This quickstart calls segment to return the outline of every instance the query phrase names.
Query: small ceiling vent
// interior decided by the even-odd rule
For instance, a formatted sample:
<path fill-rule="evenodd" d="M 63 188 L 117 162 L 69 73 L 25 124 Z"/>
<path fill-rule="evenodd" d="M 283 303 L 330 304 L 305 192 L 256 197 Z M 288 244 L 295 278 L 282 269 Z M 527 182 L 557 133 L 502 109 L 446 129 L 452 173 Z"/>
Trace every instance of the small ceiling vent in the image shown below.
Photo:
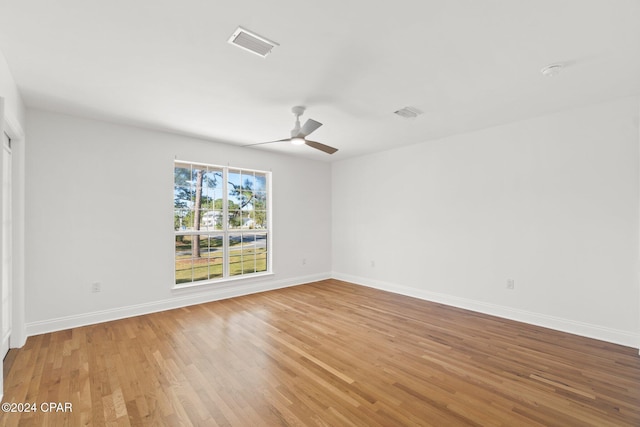
<path fill-rule="evenodd" d="M 415 118 L 419 115 L 424 113 L 422 111 L 414 107 L 405 107 L 401 109 L 394 112 L 394 114 L 398 115 L 398 116 L 409 119 Z"/>
<path fill-rule="evenodd" d="M 241 27 L 238 27 L 228 40 L 229 43 L 262 57 L 266 57 L 275 46 L 279 46 L 279 44 L 269 40 L 259 35 Z"/>

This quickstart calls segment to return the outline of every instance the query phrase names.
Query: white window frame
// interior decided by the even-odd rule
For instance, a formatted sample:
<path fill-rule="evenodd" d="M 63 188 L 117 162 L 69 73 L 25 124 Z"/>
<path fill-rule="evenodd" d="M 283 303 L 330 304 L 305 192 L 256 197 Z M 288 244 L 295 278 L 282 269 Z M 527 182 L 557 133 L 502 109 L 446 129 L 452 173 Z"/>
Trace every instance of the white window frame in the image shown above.
<path fill-rule="evenodd" d="M 178 230 L 174 230 L 174 267 L 173 288 L 178 289 L 247 279 L 273 275 L 272 267 L 273 261 L 272 204 L 272 175 L 270 171 L 266 171 L 232 166 L 226 166 L 175 159 L 173 164 L 174 176 L 173 184 L 175 190 L 175 166 L 180 164 L 206 168 L 221 169 L 223 173 L 222 182 L 223 205 L 222 230 Z M 265 186 L 266 196 L 266 228 L 250 231 L 229 227 L 228 194 L 229 171 L 264 174 L 266 181 Z M 186 282 L 176 283 L 176 268 L 175 264 L 176 256 L 175 239 L 181 235 L 196 235 L 219 236 L 223 239 L 223 273 L 222 277 Z M 230 255 L 229 240 L 231 235 L 244 234 L 266 234 L 266 270 L 252 273 L 230 275 Z M 175 209 L 171 219 L 175 221 Z"/>

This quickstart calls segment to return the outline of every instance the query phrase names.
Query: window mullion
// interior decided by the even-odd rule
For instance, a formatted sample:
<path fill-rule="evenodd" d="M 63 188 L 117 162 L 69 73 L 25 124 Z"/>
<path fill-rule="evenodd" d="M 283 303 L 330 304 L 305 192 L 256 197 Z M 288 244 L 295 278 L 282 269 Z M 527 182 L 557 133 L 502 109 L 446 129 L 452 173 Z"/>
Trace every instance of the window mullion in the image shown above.
<path fill-rule="evenodd" d="M 223 171 L 223 229 L 224 233 L 223 244 L 223 277 L 225 278 L 229 277 L 230 273 L 229 268 L 229 233 L 228 226 L 229 222 L 228 207 L 228 168 L 224 166 Z"/>

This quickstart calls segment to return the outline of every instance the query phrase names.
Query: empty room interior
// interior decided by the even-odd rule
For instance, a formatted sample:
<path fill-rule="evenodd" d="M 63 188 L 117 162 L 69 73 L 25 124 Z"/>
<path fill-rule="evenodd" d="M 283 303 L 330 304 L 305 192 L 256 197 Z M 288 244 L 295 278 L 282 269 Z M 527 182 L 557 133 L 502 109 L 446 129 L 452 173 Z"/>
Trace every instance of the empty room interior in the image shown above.
<path fill-rule="evenodd" d="M 2 131 L 0 259 L 3 368 L 1 426 L 640 426 L 640 3 L 634 0 L 500 1 L 442 0 L 275 2 L 158 1 L 0 0 L 0 126 Z"/>

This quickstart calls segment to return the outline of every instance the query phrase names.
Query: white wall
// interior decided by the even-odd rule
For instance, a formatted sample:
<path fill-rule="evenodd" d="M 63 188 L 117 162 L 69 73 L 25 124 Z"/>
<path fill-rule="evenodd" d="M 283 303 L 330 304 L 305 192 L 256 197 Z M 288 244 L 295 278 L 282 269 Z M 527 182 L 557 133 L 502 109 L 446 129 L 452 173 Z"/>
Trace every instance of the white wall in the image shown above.
<path fill-rule="evenodd" d="M 27 133 L 27 321 L 30 334 L 304 282 L 331 276 L 367 285 L 637 347 L 640 340 L 640 295 L 638 282 L 639 198 L 639 100 L 632 97 L 340 162 L 331 165 L 168 134 L 39 111 L 29 111 Z M 172 160 L 176 158 L 274 171 L 274 277 L 220 287 L 172 291 Z M 100 281 L 104 291 L 92 295 L 89 284 Z M 505 290 L 508 278 L 515 279 L 515 290 Z"/>
<path fill-rule="evenodd" d="M 0 98 L 2 98 L 4 106 L 4 114 L 14 121 L 21 125 L 24 130 L 26 111 L 17 86 L 12 75 L 9 67 L 3 54 L 0 51 Z"/>
<path fill-rule="evenodd" d="M 26 269 L 27 327 L 31 334 L 135 314 L 316 280 L 330 277 L 331 227 L 330 165 L 261 151 L 46 112 L 29 110 L 27 124 L 28 145 L 26 167 Z M 273 171 L 273 267 L 275 275 L 268 278 L 244 280 L 228 284 L 172 291 L 173 269 L 173 158 L 202 162 Z M 92 282 L 102 283 L 102 293 L 90 293 Z"/>
<path fill-rule="evenodd" d="M 344 161 L 333 164 L 333 277 L 393 291 L 637 347 L 640 343 L 638 266 L 639 170 L 639 99 L 632 97 Z M 506 279 L 515 279 L 515 290 L 506 290 Z"/>

